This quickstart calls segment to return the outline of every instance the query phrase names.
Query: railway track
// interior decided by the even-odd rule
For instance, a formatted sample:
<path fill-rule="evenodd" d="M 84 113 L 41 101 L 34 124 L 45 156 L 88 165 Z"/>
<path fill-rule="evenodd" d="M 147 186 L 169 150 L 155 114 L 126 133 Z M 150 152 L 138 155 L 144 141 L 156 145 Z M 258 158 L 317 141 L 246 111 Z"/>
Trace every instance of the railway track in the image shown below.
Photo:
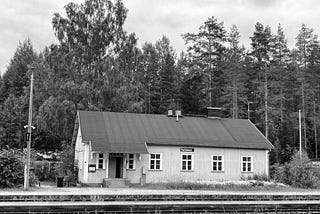
<path fill-rule="evenodd" d="M 320 213 L 320 201 L 316 200 L 310 201 L 304 201 L 300 200 L 298 201 L 99 201 L 93 202 L 85 201 L 71 202 L 73 201 L 65 202 L 52 201 L 46 202 L 0 202 L 0 213 Z"/>
<path fill-rule="evenodd" d="M 27 194 L 16 194 L 0 194 L 0 214 L 5 213 L 10 213 L 14 214 L 21 213 L 41 213 L 45 214 L 64 213 L 86 213 L 90 214 L 99 213 L 192 213 L 309 213 L 320 213 L 320 194 L 310 194 L 306 193 L 298 194 L 229 194 L 163 194 L 91 194 L 39 194 L 35 193 Z"/>

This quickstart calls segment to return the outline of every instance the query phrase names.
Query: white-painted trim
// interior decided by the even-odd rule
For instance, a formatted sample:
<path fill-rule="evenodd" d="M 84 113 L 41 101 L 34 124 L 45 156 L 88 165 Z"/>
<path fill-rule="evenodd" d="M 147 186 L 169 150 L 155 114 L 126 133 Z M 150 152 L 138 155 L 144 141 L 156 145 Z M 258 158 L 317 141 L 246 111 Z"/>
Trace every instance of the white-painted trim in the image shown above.
<path fill-rule="evenodd" d="M 246 173 L 250 173 L 254 172 L 254 163 L 253 156 L 248 155 L 245 155 L 241 156 L 241 162 L 240 160 L 241 166 L 241 172 Z M 251 171 L 243 171 L 243 157 L 250 157 L 251 159 Z"/>
<path fill-rule="evenodd" d="M 89 144 L 89 151 L 92 151 L 92 141 L 90 139 Z"/>
<path fill-rule="evenodd" d="M 78 127 L 76 140 L 75 143 L 75 163 L 77 163 L 79 169 L 83 169 L 83 150 L 82 140 L 81 131 L 80 127 Z M 78 125 L 79 126 L 80 126 L 79 122 Z M 79 156 L 82 155 L 81 157 Z M 82 161 L 80 161 L 81 159 Z"/>
<path fill-rule="evenodd" d="M 269 152 L 270 151 L 266 150 L 266 161 L 265 159 L 266 163 L 266 164 L 265 168 L 266 167 L 265 171 L 266 169 L 266 174 L 269 178 Z"/>
<path fill-rule="evenodd" d="M 211 171 L 214 172 L 224 172 L 225 170 L 224 155 L 218 154 L 215 154 L 211 155 Z M 213 156 L 221 156 L 222 168 L 222 170 L 221 171 L 217 170 L 213 170 Z"/>
<path fill-rule="evenodd" d="M 224 155 L 220 155 L 222 156 L 222 170 L 224 173 L 225 169 L 225 164 L 224 159 Z"/>
<path fill-rule="evenodd" d="M 150 154 L 149 148 L 148 148 L 146 140 L 144 143 L 148 154 Z"/>
<path fill-rule="evenodd" d="M 88 171 L 89 155 L 89 145 L 86 143 L 84 143 L 84 151 L 83 156 L 84 154 L 83 162 L 84 160 L 83 167 L 84 165 L 83 170 L 84 176 L 83 178 L 85 182 L 88 182 L 89 174 L 88 176 Z"/>
<path fill-rule="evenodd" d="M 162 157 L 163 159 L 162 153 L 149 153 L 149 163 L 148 170 L 155 171 L 157 171 L 162 170 Z M 151 169 L 151 156 L 152 154 L 156 155 L 159 154 L 160 156 L 160 169 Z M 156 160 L 158 159 L 153 159 Z M 155 165 L 156 167 L 156 162 Z"/>
<path fill-rule="evenodd" d="M 126 165 L 126 169 L 129 170 L 135 170 L 136 160 L 136 154 L 132 153 L 130 153 L 126 155 L 127 160 L 126 163 L 127 161 Z M 130 169 L 129 167 L 129 163 L 130 159 L 129 156 L 132 155 L 133 155 L 133 168 Z"/>
<path fill-rule="evenodd" d="M 106 172 L 105 176 L 107 177 L 105 178 L 108 178 L 109 166 L 109 153 L 106 153 L 105 156 L 105 161 L 106 167 L 105 168 Z"/>
<path fill-rule="evenodd" d="M 97 169 L 100 169 L 101 169 L 101 168 L 99 168 L 99 158 L 100 160 L 99 155 L 100 154 L 104 155 L 103 156 L 102 159 L 103 163 L 102 161 L 102 169 L 103 169 L 107 168 L 106 167 L 106 155 L 104 153 L 100 152 L 99 153 L 95 153 L 97 154 L 96 157 L 96 163 Z"/>
<path fill-rule="evenodd" d="M 193 154 L 189 153 L 180 153 L 180 158 L 181 156 L 180 161 L 180 165 L 181 163 L 180 170 L 183 171 L 193 171 L 194 169 L 194 154 L 192 153 Z M 183 159 L 182 158 L 183 155 L 190 155 L 191 157 L 191 170 L 185 169 L 186 170 L 182 169 L 183 164 L 182 163 Z"/>
<path fill-rule="evenodd" d="M 90 159 L 93 160 L 94 158 L 94 154 L 96 154 L 95 150 L 94 152 L 93 150 L 90 154 Z"/>
<path fill-rule="evenodd" d="M 124 155 L 122 159 L 122 169 L 121 167 L 122 173 L 122 178 L 127 178 L 127 170 L 125 170 L 126 168 L 125 169 L 126 160 L 126 156 Z"/>

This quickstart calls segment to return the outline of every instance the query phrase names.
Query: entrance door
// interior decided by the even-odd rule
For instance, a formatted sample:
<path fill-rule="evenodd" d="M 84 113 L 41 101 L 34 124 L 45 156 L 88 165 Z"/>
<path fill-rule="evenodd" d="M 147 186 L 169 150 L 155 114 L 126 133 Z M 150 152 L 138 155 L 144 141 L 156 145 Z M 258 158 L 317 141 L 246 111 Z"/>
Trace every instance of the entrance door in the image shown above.
<path fill-rule="evenodd" d="M 122 170 L 123 166 L 122 168 L 123 162 L 123 158 L 121 157 L 116 157 L 116 178 L 120 178 L 124 177 L 122 175 Z"/>
<path fill-rule="evenodd" d="M 110 156 L 109 159 L 109 178 L 122 178 L 123 176 L 123 157 L 115 156 Z"/>

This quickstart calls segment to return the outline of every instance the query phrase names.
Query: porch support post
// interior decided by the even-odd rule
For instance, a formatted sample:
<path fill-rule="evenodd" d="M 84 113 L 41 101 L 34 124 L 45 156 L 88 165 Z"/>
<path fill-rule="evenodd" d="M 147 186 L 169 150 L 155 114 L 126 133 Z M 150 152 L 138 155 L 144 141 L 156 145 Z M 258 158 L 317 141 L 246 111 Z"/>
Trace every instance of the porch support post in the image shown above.
<path fill-rule="evenodd" d="M 88 182 L 89 177 L 88 172 L 89 159 L 90 157 L 89 158 L 91 151 L 90 153 L 90 148 L 88 143 L 86 142 L 85 141 L 83 145 L 84 147 L 84 154 L 83 152 L 84 158 L 83 157 L 84 164 L 83 162 L 84 166 L 83 164 L 84 168 L 83 166 L 84 178 L 83 176 L 84 182 Z"/>
<path fill-rule="evenodd" d="M 269 178 L 269 152 L 270 151 L 266 150 L 266 164 L 265 168 L 266 166 L 265 172 L 268 178 Z"/>
<path fill-rule="evenodd" d="M 109 178 L 108 171 L 109 173 L 109 161 L 110 163 L 109 158 L 109 153 L 106 153 L 105 156 L 105 162 L 106 160 L 105 166 L 105 170 L 106 170 L 105 174 L 105 178 Z"/>
<path fill-rule="evenodd" d="M 127 154 L 124 154 L 123 159 L 123 164 L 122 171 L 123 169 L 122 176 L 123 174 L 122 178 L 127 178 L 126 172 L 128 171 L 126 170 L 127 168 L 126 164 Z"/>

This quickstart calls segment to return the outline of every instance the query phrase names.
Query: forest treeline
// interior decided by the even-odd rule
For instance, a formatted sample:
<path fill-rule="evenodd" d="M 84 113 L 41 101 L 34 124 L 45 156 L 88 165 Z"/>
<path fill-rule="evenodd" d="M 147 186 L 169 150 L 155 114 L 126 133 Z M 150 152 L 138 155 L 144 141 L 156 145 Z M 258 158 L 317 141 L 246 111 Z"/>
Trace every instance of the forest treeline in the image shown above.
<path fill-rule="evenodd" d="M 302 143 L 310 158 L 318 157 L 318 133 L 320 125 L 319 105 L 320 101 L 319 75 L 320 63 L 320 46 L 317 33 L 304 24 L 300 27 L 293 49 L 288 47 L 285 33 L 279 23 L 276 32 L 271 32 L 271 28 L 260 23 L 256 23 L 249 48 L 240 44 L 240 33 L 235 24 L 230 29 L 214 16 L 210 17 L 194 32 L 181 32 L 188 51 L 177 53 L 173 48 L 168 37 L 163 36 L 154 42 L 147 42 L 138 47 L 138 36 L 133 33 L 126 32 L 123 27 L 128 11 L 121 0 L 87 0 L 82 4 L 69 3 L 65 6 L 66 18 L 57 13 L 53 15 L 52 21 L 53 31 L 59 42 L 47 46 L 40 54 L 35 51 L 29 38 L 20 42 L 4 74 L 0 79 L 0 147 L 8 146 L 18 148 L 26 147 L 24 126 L 27 124 L 30 74 L 34 73 L 33 123 L 36 128 L 33 132 L 33 148 L 47 150 L 59 149 L 62 141 L 71 142 L 74 123 L 77 110 L 89 110 L 127 112 L 137 112 L 151 114 L 164 114 L 170 108 L 181 108 L 184 114 L 204 114 L 205 107 L 211 106 L 225 108 L 231 118 L 249 118 L 276 147 L 272 152 L 272 162 L 282 163 L 287 161 L 299 146 L 298 109 L 302 110 Z"/>

